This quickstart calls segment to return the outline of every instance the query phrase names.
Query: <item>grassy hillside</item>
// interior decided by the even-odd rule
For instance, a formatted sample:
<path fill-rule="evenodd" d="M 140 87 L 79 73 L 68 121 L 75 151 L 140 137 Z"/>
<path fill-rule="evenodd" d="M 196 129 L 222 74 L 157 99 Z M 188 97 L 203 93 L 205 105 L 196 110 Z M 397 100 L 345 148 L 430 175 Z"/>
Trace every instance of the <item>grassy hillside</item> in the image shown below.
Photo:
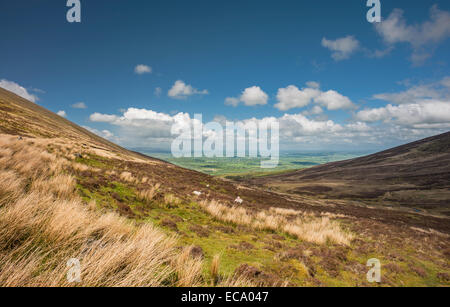
<path fill-rule="evenodd" d="M 364 203 L 335 199 L 321 199 L 314 196 L 292 196 L 210 176 L 129 151 L 100 138 L 44 109 L 0 88 L 0 238 L 0 286 L 239 286 L 374 286 L 366 281 L 367 260 L 374 257 L 381 260 L 383 267 L 383 286 L 415 285 L 422 286 L 449 285 L 449 224 L 447 219 L 399 211 L 368 208 Z M 77 285 L 66 281 L 66 263 L 71 258 L 79 258 L 82 269 L 82 282 Z M 242 205 L 234 202 L 238 196 L 243 199 Z"/>

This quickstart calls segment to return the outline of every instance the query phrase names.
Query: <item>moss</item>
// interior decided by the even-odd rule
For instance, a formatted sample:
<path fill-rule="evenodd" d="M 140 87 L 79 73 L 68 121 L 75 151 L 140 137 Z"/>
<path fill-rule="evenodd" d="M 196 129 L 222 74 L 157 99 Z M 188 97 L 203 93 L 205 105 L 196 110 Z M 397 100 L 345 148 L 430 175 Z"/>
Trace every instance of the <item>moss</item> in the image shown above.
<path fill-rule="evenodd" d="M 113 166 L 109 160 L 103 157 L 98 156 L 93 154 L 88 154 L 86 155 L 81 156 L 83 157 L 78 157 L 74 160 L 77 162 L 92 167 L 104 169 L 111 169 L 114 167 Z"/>

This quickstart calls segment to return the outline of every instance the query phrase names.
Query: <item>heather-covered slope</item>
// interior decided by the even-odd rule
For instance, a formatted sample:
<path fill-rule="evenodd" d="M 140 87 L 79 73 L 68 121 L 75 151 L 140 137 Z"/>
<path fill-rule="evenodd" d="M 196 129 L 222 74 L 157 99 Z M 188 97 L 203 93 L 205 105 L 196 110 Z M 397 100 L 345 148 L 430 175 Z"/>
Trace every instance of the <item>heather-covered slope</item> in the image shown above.
<path fill-rule="evenodd" d="M 428 138 L 368 156 L 355 159 L 322 165 L 308 169 L 255 179 L 251 183 L 273 187 L 288 193 L 300 195 L 320 195 L 331 198 L 362 199 L 388 205 L 401 205 L 423 211 L 436 212 L 450 215 L 450 132 L 444 134 Z"/>

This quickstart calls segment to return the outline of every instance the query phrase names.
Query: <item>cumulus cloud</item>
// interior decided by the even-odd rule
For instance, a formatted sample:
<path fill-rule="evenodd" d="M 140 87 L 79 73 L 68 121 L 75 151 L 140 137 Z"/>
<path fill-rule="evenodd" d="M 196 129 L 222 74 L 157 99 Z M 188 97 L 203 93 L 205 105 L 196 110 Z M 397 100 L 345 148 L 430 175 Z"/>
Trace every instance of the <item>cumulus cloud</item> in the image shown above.
<path fill-rule="evenodd" d="M 325 107 L 329 110 L 348 109 L 354 108 L 355 106 L 348 97 L 344 96 L 341 94 L 333 90 L 330 90 L 326 92 L 322 92 L 319 96 L 314 99 L 315 102 Z"/>
<path fill-rule="evenodd" d="M 450 102 L 442 101 L 427 101 L 422 103 L 408 104 L 404 104 L 396 106 L 390 104 L 384 107 L 371 109 L 362 110 L 356 114 L 356 119 L 366 122 L 371 122 L 382 121 L 387 123 L 391 122 L 403 126 L 411 127 L 417 129 L 435 127 L 443 128 L 446 127 L 450 127 Z"/>
<path fill-rule="evenodd" d="M 405 90 L 395 93 L 385 93 L 373 95 L 373 98 L 390 102 L 386 106 L 377 108 L 369 108 L 356 113 L 355 118 L 361 121 L 375 123 L 373 122 L 392 123 L 404 127 L 416 129 L 442 129 L 445 127 L 450 127 L 450 87 L 448 86 L 449 76 L 438 81 L 426 84 L 415 85 L 411 86 Z"/>
<path fill-rule="evenodd" d="M 316 88 L 306 88 L 299 90 L 295 85 L 291 85 L 285 88 L 280 88 L 278 91 L 277 98 L 278 102 L 274 107 L 282 111 L 286 111 L 290 109 L 297 108 L 301 108 L 307 106 L 313 99 L 318 97 L 321 92 Z"/>
<path fill-rule="evenodd" d="M 309 86 L 313 85 L 315 87 L 307 87 L 300 90 L 296 86 L 292 85 L 285 88 L 280 88 L 278 91 L 277 98 L 278 102 L 274 107 L 282 111 L 286 111 L 291 109 L 304 107 L 308 105 L 312 102 L 316 103 L 330 110 L 349 109 L 356 107 L 349 98 L 333 90 L 331 90 L 324 92 L 317 87 L 318 83 L 314 84 L 309 83 Z"/>
<path fill-rule="evenodd" d="M 29 93 L 27 89 L 20 85 L 12 81 L 4 80 L 6 79 L 1 79 L 0 82 L 0 87 L 5 89 L 23 98 L 35 103 L 40 99 L 35 95 L 30 93 Z"/>
<path fill-rule="evenodd" d="M 117 120 L 117 116 L 113 115 L 104 114 L 98 113 L 97 112 L 90 115 L 90 121 L 94 122 L 98 122 L 111 123 Z"/>
<path fill-rule="evenodd" d="M 383 100 L 394 104 L 404 104 L 419 103 L 423 101 L 432 99 L 437 100 L 446 100 L 450 98 L 450 77 L 446 77 L 439 81 L 426 84 L 415 85 L 403 91 L 391 93 L 383 93 L 377 94 L 372 97 L 375 99 Z"/>
<path fill-rule="evenodd" d="M 225 105 L 237 107 L 241 103 L 247 106 L 251 106 L 266 105 L 268 101 L 269 97 L 259 86 L 252 86 L 244 90 L 239 98 L 235 97 L 227 97 L 225 100 Z"/>
<path fill-rule="evenodd" d="M 252 87 L 246 88 L 243 92 L 240 99 L 246 106 L 266 105 L 269 97 L 268 96 L 259 86 L 254 86 Z"/>
<path fill-rule="evenodd" d="M 427 85 L 421 86 L 416 86 L 401 92 L 395 93 L 383 93 L 374 95 L 373 98 L 381 100 L 388 101 L 392 102 L 396 104 L 405 104 L 417 101 L 418 100 L 434 98 L 439 98 L 441 94 L 433 88 Z"/>
<path fill-rule="evenodd" d="M 387 19 L 375 25 L 376 30 L 388 45 L 394 45 L 400 43 L 407 43 L 413 48 L 413 52 L 411 56 L 411 60 L 414 64 L 418 65 L 422 64 L 425 60 L 431 56 L 430 48 L 433 48 L 450 36 L 450 13 L 439 9 L 436 4 L 430 8 L 430 20 L 424 22 L 420 24 L 408 24 L 404 16 L 403 10 L 399 9 L 394 9 Z"/>
<path fill-rule="evenodd" d="M 317 106 L 315 106 L 309 110 L 302 112 L 302 114 L 306 116 L 311 115 L 318 115 L 323 113 L 323 109 L 319 106 L 315 105 Z"/>
<path fill-rule="evenodd" d="M 91 121 L 97 122 L 107 123 L 117 128 L 117 134 L 113 136 L 118 142 L 125 146 L 132 147 L 147 148 L 156 146 L 165 149 L 169 149 L 171 143 L 177 135 L 171 132 L 178 132 L 183 129 L 192 128 L 194 124 L 199 124 L 198 120 L 192 117 L 187 113 L 180 113 L 172 115 L 157 112 L 152 110 L 133 108 L 129 108 L 120 115 L 103 114 L 95 113 L 91 115 Z M 240 120 L 234 123 L 244 125 L 253 123 L 259 125 L 276 121 L 280 127 L 280 143 L 285 144 L 312 143 L 342 143 L 344 139 L 359 136 L 362 138 L 368 133 L 369 127 L 364 123 L 355 123 L 344 125 L 339 124 L 331 120 L 310 119 L 302 114 L 286 114 L 280 117 L 251 118 Z M 225 127 L 227 119 L 223 116 L 215 117 L 215 120 Z M 207 137 L 212 135 L 216 132 L 204 129 L 202 137 Z M 105 131 L 95 131 L 95 133 L 104 137 L 107 136 Z"/>
<path fill-rule="evenodd" d="M 103 138 L 113 141 L 117 141 L 117 140 L 114 135 L 111 131 L 104 129 L 106 130 L 101 130 L 101 131 L 94 128 L 93 128 L 86 126 L 82 126 L 82 127 L 91 132 Z"/>
<path fill-rule="evenodd" d="M 187 85 L 184 81 L 180 80 L 177 80 L 172 87 L 168 92 L 168 96 L 171 98 L 176 99 L 185 99 L 190 96 L 195 95 L 205 95 L 209 94 L 208 90 L 201 90 L 201 91 L 194 88 L 190 85 Z"/>
<path fill-rule="evenodd" d="M 310 82 L 306 82 L 307 87 L 317 89 L 321 88 L 320 87 L 320 83 L 319 83 L 315 81 L 308 81 Z"/>
<path fill-rule="evenodd" d="M 67 116 L 66 112 L 63 110 L 61 110 L 56 113 L 56 114 L 60 116 L 61 117 L 66 118 Z"/>
<path fill-rule="evenodd" d="M 329 40 L 325 38 L 322 39 L 322 46 L 332 51 L 332 58 L 337 61 L 348 59 L 353 54 L 361 47 L 359 41 L 352 36 L 346 36 L 346 37 L 335 39 L 337 40 Z"/>
<path fill-rule="evenodd" d="M 233 106 L 235 107 L 239 105 L 240 101 L 238 98 L 232 97 L 227 97 L 225 100 L 225 105 Z"/>
<path fill-rule="evenodd" d="M 355 119 L 344 124 L 336 122 L 332 120 L 316 118 L 316 119 L 309 118 L 304 114 L 285 114 L 279 117 L 250 118 L 241 120 L 234 123 L 244 125 L 253 123 L 259 125 L 276 121 L 280 128 L 280 142 L 282 150 L 293 149 L 298 151 L 304 149 L 316 149 L 337 148 L 348 149 L 349 144 L 358 148 L 364 144 L 369 146 L 386 147 L 390 144 L 394 145 L 418 139 L 442 132 L 446 126 L 442 119 L 450 113 L 443 105 L 437 105 L 426 107 L 419 111 L 421 118 L 428 117 L 433 119 L 425 122 L 421 120 L 411 120 L 417 117 L 416 111 L 406 111 L 402 104 L 399 110 L 390 108 L 387 116 L 384 110 L 377 110 L 384 116 L 376 115 L 382 120 L 392 116 L 392 120 L 378 124 L 373 122 L 373 116 L 362 112 Z M 91 119 L 98 122 L 106 123 L 114 127 L 114 136 L 109 136 L 125 147 L 148 149 L 162 149 L 169 150 L 172 142 L 177 135 L 171 134 L 190 127 L 199 122 L 187 113 L 179 113 L 171 115 L 146 109 L 128 108 L 119 115 L 107 114 L 92 114 Z M 218 116 L 214 119 L 224 127 L 227 120 L 224 116 Z M 204 130 L 203 137 L 208 137 L 216 132 Z M 106 137 L 107 133 L 103 131 L 96 131 L 97 134 Z M 434 108 L 441 108 L 442 114 L 438 114 Z"/>
<path fill-rule="evenodd" d="M 132 147 L 152 147 L 169 149 L 170 142 L 175 138 L 172 134 L 172 126 L 177 131 L 186 127 L 190 127 L 194 120 L 186 113 L 178 113 L 174 115 L 167 114 L 145 109 L 133 108 L 127 108 L 121 116 L 115 115 L 95 113 L 90 116 L 90 120 L 93 122 L 108 123 L 119 128 L 117 138 L 122 145 Z"/>
<path fill-rule="evenodd" d="M 85 103 L 83 102 L 80 102 L 73 104 L 71 107 L 75 109 L 86 109 L 87 107 Z"/>
<path fill-rule="evenodd" d="M 152 67 L 142 64 L 140 64 L 135 67 L 134 72 L 139 75 L 152 73 Z"/>

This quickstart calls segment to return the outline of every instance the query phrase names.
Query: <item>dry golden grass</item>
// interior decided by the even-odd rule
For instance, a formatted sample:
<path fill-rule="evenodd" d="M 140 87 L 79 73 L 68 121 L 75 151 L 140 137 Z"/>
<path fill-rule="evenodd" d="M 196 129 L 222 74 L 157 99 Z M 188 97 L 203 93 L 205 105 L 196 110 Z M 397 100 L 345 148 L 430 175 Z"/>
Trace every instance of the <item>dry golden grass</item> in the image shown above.
<path fill-rule="evenodd" d="M 129 172 L 125 172 L 127 171 L 123 172 L 122 172 L 119 177 L 122 180 L 128 182 L 135 182 L 136 180 L 135 176 L 134 178 L 133 175 Z"/>
<path fill-rule="evenodd" d="M 269 211 L 276 214 L 290 216 L 295 216 L 299 214 L 305 214 L 303 213 L 293 209 L 289 209 L 279 208 L 271 207 Z"/>
<path fill-rule="evenodd" d="M 197 258 L 193 258 L 191 251 L 193 247 L 189 246 L 184 248 L 179 255 L 173 262 L 177 276 L 177 281 L 176 285 L 181 287 L 198 286 L 202 286 L 202 271 L 203 263 L 201 259 Z"/>
<path fill-rule="evenodd" d="M 72 163 L 72 168 L 76 171 L 83 172 L 89 170 L 89 167 L 86 165 L 78 163 Z"/>
<path fill-rule="evenodd" d="M 219 280 L 220 259 L 220 255 L 215 255 L 212 260 L 210 268 L 211 279 L 212 279 L 214 286 L 217 285 L 217 284 Z"/>
<path fill-rule="evenodd" d="M 260 230 L 268 230 L 284 232 L 293 235 L 302 240 L 319 244 L 323 244 L 329 241 L 339 244 L 349 245 L 354 236 L 350 233 L 343 231 L 337 222 L 332 220 L 328 217 L 314 217 L 312 214 L 299 211 L 274 208 L 257 212 L 253 212 L 241 207 L 229 207 L 221 204 L 215 201 L 205 201 L 200 202 L 201 207 L 210 214 L 221 221 L 230 222 L 235 224 L 248 226 Z"/>
<path fill-rule="evenodd" d="M 149 202 L 154 200 L 155 196 L 156 196 L 161 185 L 159 183 L 152 186 L 148 189 L 139 191 L 138 194 L 139 199 Z"/>
<path fill-rule="evenodd" d="M 6 286 L 74 286 L 66 280 L 66 261 L 71 258 L 78 258 L 81 263 L 82 286 L 160 286 L 173 270 L 164 264 L 168 258 L 173 257 L 173 248 L 176 242 L 173 238 L 168 237 L 150 225 L 138 227 L 114 214 L 99 215 L 89 210 L 84 210 L 81 203 L 75 200 L 69 201 L 56 200 L 51 196 L 33 192 L 2 208 L 0 219 L 0 235 L 3 239 L 0 248 L 2 252 L 2 263 L 7 264 L 6 270 L 0 264 L 0 284 Z M 28 264 L 28 272 L 22 266 L 25 260 Z M 26 259 L 17 258 L 18 254 Z"/>
<path fill-rule="evenodd" d="M 171 262 L 188 263 L 183 255 L 178 256 L 175 249 L 176 239 L 167 236 L 150 224 L 139 226 L 113 213 L 104 214 L 88 209 L 96 204 L 86 206 L 75 194 L 75 181 L 71 176 L 63 172 L 69 163 L 45 151 L 45 141 L 40 144 L 38 140 L 31 142 L 20 141 L 12 137 L 0 136 L 1 151 L 0 156 L 0 238 L 0 286 L 78 286 L 67 281 L 67 259 L 76 258 L 81 262 L 82 286 L 161 286 L 175 272 L 181 272 L 182 280 L 178 282 L 187 286 L 198 285 L 198 268 L 202 266 L 201 261 L 197 259 L 190 269 L 173 266 Z M 26 190 L 24 182 L 29 183 Z"/>

